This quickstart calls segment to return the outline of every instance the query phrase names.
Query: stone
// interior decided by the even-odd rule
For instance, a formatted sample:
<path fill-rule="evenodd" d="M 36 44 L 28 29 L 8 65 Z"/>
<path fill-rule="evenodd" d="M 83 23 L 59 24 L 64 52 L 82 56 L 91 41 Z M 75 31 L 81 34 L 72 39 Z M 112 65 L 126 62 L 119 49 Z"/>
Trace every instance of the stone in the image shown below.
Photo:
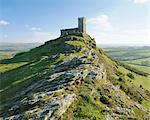
<path fill-rule="evenodd" d="M 9 110 L 10 111 L 15 111 L 19 109 L 19 106 L 17 105 L 12 106 Z"/>
<path fill-rule="evenodd" d="M 23 118 L 23 116 L 19 114 L 17 115 L 15 115 L 5 118 L 5 120 L 22 120 Z"/>
<path fill-rule="evenodd" d="M 89 78 L 87 79 L 96 80 L 97 73 L 94 72 L 94 71 L 90 71 L 92 72 L 88 73 L 87 77 Z"/>
<path fill-rule="evenodd" d="M 130 115 L 134 114 L 132 110 L 127 108 L 124 108 L 116 107 L 116 111 L 117 113 L 122 115 L 123 114 L 128 116 L 132 116 Z"/>
<path fill-rule="evenodd" d="M 106 120 L 114 120 L 111 116 L 111 115 L 107 113 L 106 118 Z"/>

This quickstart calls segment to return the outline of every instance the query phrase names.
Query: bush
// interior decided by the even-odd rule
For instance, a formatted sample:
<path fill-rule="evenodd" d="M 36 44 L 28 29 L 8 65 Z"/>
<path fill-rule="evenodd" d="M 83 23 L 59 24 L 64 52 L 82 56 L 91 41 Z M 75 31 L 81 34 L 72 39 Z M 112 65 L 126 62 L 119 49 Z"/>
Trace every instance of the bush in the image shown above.
<path fill-rule="evenodd" d="M 119 71 L 117 69 L 116 74 L 118 76 L 124 75 Z"/>
<path fill-rule="evenodd" d="M 125 79 L 124 75 L 120 75 L 118 79 L 118 81 L 125 82 Z"/>
<path fill-rule="evenodd" d="M 103 95 L 100 97 L 100 101 L 104 104 L 108 104 L 106 105 L 110 104 L 108 99 L 109 99 L 107 96 Z"/>
<path fill-rule="evenodd" d="M 119 81 L 123 81 L 123 78 L 121 77 L 118 78 Z"/>
<path fill-rule="evenodd" d="M 140 88 L 143 88 L 142 84 L 141 86 L 140 84 Z"/>
<path fill-rule="evenodd" d="M 134 75 L 132 73 L 128 73 L 127 76 L 132 79 L 134 79 Z"/>

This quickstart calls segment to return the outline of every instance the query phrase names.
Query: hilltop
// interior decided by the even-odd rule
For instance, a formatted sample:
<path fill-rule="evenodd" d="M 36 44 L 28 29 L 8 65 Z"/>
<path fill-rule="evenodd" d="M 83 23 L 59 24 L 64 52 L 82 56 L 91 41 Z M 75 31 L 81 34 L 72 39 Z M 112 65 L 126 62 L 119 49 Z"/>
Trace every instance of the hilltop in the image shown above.
<path fill-rule="evenodd" d="M 1 60 L 1 65 L 0 69 L 1 73 L 0 82 L 1 83 L 0 92 L 1 99 L 0 104 L 1 109 L 0 113 L 0 117 L 4 119 L 18 120 L 27 119 L 34 119 L 32 120 L 40 119 L 53 120 L 57 119 L 68 120 L 74 119 L 76 120 L 81 119 L 94 120 L 133 119 L 137 119 L 141 120 L 150 118 L 149 112 L 150 104 L 150 92 L 141 86 L 139 87 L 133 84 L 135 74 L 139 77 L 147 78 L 145 74 L 140 74 L 126 67 L 118 62 L 113 60 L 105 54 L 102 49 L 97 48 L 95 40 L 88 35 L 84 35 L 72 35 L 62 36 L 56 39 L 48 41 L 46 43 L 27 52 L 18 53 L 12 59 Z"/>

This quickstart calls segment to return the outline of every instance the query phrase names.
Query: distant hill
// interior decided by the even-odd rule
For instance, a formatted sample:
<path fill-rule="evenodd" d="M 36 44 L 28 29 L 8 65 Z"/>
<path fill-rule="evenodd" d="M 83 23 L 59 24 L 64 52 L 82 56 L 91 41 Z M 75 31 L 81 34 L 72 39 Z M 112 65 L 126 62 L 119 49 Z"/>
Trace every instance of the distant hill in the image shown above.
<path fill-rule="evenodd" d="M 25 51 L 29 51 L 29 50 L 38 46 L 42 44 L 40 43 L 7 43 L 1 42 L 0 45 L 0 59 L 8 58 L 13 56 L 17 53 Z"/>
<path fill-rule="evenodd" d="M 88 35 L 84 35 L 69 35 L 49 41 L 42 45 L 25 52 L 18 53 L 13 58 L 1 60 L 0 63 L 0 97 L 0 119 L 23 120 L 29 119 L 36 120 L 98 120 L 125 120 L 130 119 L 141 120 L 150 119 L 149 113 L 150 113 L 150 91 L 140 84 L 135 84 L 135 82 L 138 78 L 143 79 L 148 79 L 149 77 L 147 73 L 135 69 L 119 62 L 106 55 L 106 54 L 101 48 L 97 48 L 95 40 Z"/>
<path fill-rule="evenodd" d="M 110 56 L 115 59 L 124 62 L 122 63 L 126 63 L 140 70 L 142 70 L 149 73 L 150 75 L 150 46 L 131 46 L 133 47 L 129 46 L 105 46 L 105 47 L 103 46 L 105 52 Z"/>
<path fill-rule="evenodd" d="M 11 52 L 12 51 L 18 51 L 16 52 L 21 51 L 28 50 L 32 48 L 36 47 L 42 44 L 43 43 L 9 43 L 1 42 L 0 45 L 0 51 L 7 51 Z"/>

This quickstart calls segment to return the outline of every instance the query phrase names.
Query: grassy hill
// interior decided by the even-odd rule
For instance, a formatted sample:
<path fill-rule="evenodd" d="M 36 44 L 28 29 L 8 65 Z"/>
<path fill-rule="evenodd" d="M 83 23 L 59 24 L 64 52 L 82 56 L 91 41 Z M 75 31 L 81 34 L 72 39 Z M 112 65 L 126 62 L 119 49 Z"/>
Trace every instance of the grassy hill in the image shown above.
<path fill-rule="evenodd" d="M 139 80 L 149 78 L 149 76 L 145 75 L 140 71 L 129 69 L 108 57 L 102 49 L 96 48 L 95 40 L 88 35 L 82 35 L 80 36 L 76 36 L 70 35 L 52 40 L 48 41 L 44 44 L 29 51 L 16 54 L 13 58 L 1 60 L 0 73 L 1 71 L 0 84 L 0 117 L 3 119 L 62 119 L 66 120 L 75 119 L 75 120 L 82 119 L 93 120 L 98 119 L 102 120 L 109 119 L 149 119 L 150 97 L 150 93 L 146 86 Z"/>

